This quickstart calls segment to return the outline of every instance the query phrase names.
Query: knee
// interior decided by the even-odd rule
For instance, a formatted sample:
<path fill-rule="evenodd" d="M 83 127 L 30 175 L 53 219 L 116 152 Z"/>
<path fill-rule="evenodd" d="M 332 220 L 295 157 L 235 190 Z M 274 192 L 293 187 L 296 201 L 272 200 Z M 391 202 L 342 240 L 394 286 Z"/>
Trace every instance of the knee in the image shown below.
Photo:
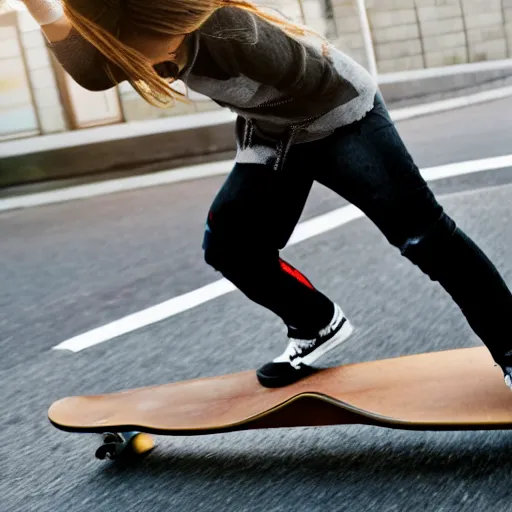
<path fill-rule="evenodd" d="M 258 279 L 258 275 L 262 272 L 270 272 L 278 260 L 278 250 L 274 248 L 266 241 L 254 236 L 253 232 L 227 229 L 223 225 L 221 230 L 217 223 L 214 227 L 207 223 L 202 245 L 205 262 L 231 281 L 243 279 Z"/>
<path fill-rule="evenodd" d="M 227 252 L 225 245 L 216 240 L 209 223 L 207 223 L 205 228 L 202 246 L 205 262 L 216 270 L 218 271 L 222 271 L 223 263 L 225 261 Z"/>
<path fill-rule="evenodd" d="M 443 212 L 440 218 L 423 232 L 415 236 L 406 239 L 400 247 L 401 254 L 418 267 L 433 280 L 438 280 L 437 270 L 440 268 L 440 262 L 447 257 L 449 252 L 452 238 L 457 229 L 455 222 L 447 215 Z"/>
<path fill-rule="evenodd" d="M 224 275 L 231 274 L 240 265 L 242 261 L 247 260 L 247 255 L 251 255 L 251 250 L 244 238 L 240 236 L 235 230 L 227 229 L 227 226 L 218 226 L 212 227 L 210 220 L 205 228 L 202 246 L 205 262 L 216 270 Z"/>

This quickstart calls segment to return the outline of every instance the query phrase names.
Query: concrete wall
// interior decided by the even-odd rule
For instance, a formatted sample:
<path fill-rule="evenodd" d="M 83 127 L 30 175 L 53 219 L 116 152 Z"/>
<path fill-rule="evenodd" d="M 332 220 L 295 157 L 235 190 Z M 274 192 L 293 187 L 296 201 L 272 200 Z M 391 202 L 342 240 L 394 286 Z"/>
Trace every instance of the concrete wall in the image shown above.
<path fill-rule="evenodd" d="M 18 12 L 19 26 L 21 41 L 24 47 L 28 74 L 31 84 L 36 108 L 38 112 L 41 133 L 46 134 L 64 131 L 67 127 L 65 114 L 55 76 L 45 42 L 40 30 L 39 26 L 27 12 Z"/>
<path fill-rule="evenodd" d="M 366 0 L 367 12 L 374 42 L 378 69 L 380 73 L 393 72 L 487 60 L 501 59 L 512 56 L 512 0 Z M 367 65 L 356 0 L 275 0 L 273 4 L 290 19 L 302 21 L 327 37 L 337 46 L 363 65 Z M 55 133 L 69 129 L 66 115 L 48 53 L 38 26 L 27 12 L 19 12 L 19 28 L 26 58 L 28 72 L 41 133 Z M 178 104 L 175 108 L 163 110 L 150 106 L 142 100 L 128 84 L 123 84 L 119 90 L 123 115 L 127 122 L 174 116 L 217 109 L 217 104 L 202 97 L 193 105 Z M 8 50 L 6 43 L 2 42 L 4 52 Z M 197 95 L 191 94 L 192 99 L 197 99 Z"/>
<path fill-rule="evenodd" d="M 23 49 L 20 43 L 15 14 L 0 16 L 0 140 L 7 138 L 35 135 L 39 134 L 39 127 L 36 112 L 32 103 L 32 96 L 28 77 L 23 60 Z"/>
<path fill-rule="evenodd" d="M 503 12 L 505 24 L 505 34 L 507 41 L 509 55 L 512 55 L 512 0 L 503 0 Z"/>
<path fill-rule="evenodd" d="M 383 73 L 443 66 L 472 62 L 503 59 L 512 56 L 512 0 L 366 0 L 367 12 L 373 38 L 378 70 Z M 341 35 L 338 46 L 364 65 L 366 65 L 355 0 L 333 0 L 338 30 Z"/>
<path fill-rule="evenodd" d="M 0 24 L 0 57 L 2 64 L 0 71 L 0 78 L 10 83 L 4 84 L 2 95 L 6 101 L 0 102 L 0 117 L 12 119 L 11 132 L 24 131 L 46 134 L 60 132 L 66 129 L 66 122 L 59 92 L 50 59 L 39 27 L 26 12 L 12 12 L 1 15 Z M 33 117 L 32 130 L 23 129 L 23 125 L 28 126 L 27 122 L 22 123 L 22 119 L 28 119 L 29 115 Z M 2 126 L 2 137 L 9 137 L 9 127 Z"/>

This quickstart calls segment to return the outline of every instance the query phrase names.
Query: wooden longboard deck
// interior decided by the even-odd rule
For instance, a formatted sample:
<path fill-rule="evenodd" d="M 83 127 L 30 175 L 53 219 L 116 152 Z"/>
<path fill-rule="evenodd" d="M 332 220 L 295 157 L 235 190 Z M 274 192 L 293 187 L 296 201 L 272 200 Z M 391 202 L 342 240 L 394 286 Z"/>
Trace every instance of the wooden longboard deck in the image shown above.
<path fill-rule="evenodd" d="M 349 365 L 323 370 L 291 386 L 275 389 L 264 388 L 258 383 L 254 371 L 130 390 L 106 395 L 69 397 L 55 402 L 48 411 L 49 419 L 58 429 L 75 432 L 95 432 L 131 430 L 170 435 L 193 435 L 246 429 L 343 424 L 370 424 L 394 428 L 426 430 L 508 429 L 512 426 L 512 392 L 505 386 L 500 368 L 495 365 L 487 349 L 480 347 L 430 353 Z"/>

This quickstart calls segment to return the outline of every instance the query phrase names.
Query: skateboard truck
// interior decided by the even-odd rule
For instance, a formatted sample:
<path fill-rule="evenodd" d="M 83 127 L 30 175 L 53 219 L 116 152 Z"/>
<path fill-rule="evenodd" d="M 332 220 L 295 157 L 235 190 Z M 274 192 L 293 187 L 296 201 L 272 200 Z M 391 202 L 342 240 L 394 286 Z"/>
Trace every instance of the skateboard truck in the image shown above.
<path fill-rule="evenodd" d="M 96 450 L 95 457 L 101 460 L 107 459 L 112 460 L 129 459 L 143 456 L 149 454 L 155 447 L 152 437 L 148 434 L 134 431 L 121 433 L 113 432 L 107 432 L 103 434 L 103 444 Z"/>

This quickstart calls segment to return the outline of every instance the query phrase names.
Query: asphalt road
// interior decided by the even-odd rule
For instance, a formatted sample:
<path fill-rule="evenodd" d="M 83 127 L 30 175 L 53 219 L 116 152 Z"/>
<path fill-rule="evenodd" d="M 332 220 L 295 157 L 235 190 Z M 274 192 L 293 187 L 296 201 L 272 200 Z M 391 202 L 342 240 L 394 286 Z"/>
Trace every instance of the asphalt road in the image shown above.
<path fill-rule="evenodd" d="M 203 263 L 201 245 L 204 218 L 210 202 L 223 178 L 215 178 L 0 214 L 0 378 L 1 385 L 0 510 L 5 512 L 196 511 L 426 511 L 509 511 L 511 507 L 512 434 L 506 432 L 440 433 L 406 432 L 358 426 L 247 432 L 192 438 L 158 438 L 158 449 L 136 467 L 122 468 L 93 459 L 98 437 L 67 434 L 52 428 L 45 415 L 53 400 L 72 394 L 91 394 L 254 368 L 280 352 L 286 343 L 281 325 L 270 315 L 236 291 L 166 320 L 77 353 L 51 350 L 60 341 L 207 284 L 221 277 Z M 286 249 L 285 256 L 342 306 L 358 329 L 339 354 L 340 362 L 352 362 L 455 347 L 474 346 L 480 344 L 444 291 L 396 253 L 367 219 L 360 219 Z M 399 129 L 420 167 L 511 154 L 512 98 L 399 123 Z M 447 210 L 490 256 L 512 287 L 512 168 L 442 180 L 432 185 Z M 320 186 L 315 186 L 302 219 L 310 218 L 343 205 L 344 201 Z"/>

